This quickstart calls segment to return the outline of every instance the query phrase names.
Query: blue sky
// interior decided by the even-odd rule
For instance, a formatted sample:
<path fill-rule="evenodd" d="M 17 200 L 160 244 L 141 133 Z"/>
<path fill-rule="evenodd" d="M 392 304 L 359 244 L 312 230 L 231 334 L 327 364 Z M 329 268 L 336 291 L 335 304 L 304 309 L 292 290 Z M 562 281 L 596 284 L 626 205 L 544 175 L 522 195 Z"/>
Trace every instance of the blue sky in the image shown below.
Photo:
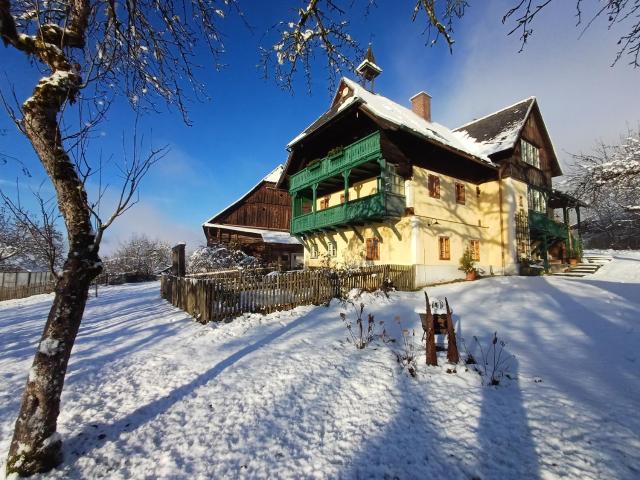
<path fill-rule="evenodd" d="M 442 41 L 432 48 L 425 45 L 421 24 L 411 24 L 411 2 L 383 2 L 366 18 L 356 6 L 351 30 L 363 44 L 372 40 L 377 61 L 384 71 L 376 83 L 376 91 L 408 106 L 410 96 L 423 89 L 432 95 L 433 120 L 451 128 L 532 95 L 536 94 L 560 159 L 567 162 L 570 153 L 589 149 L 596 139 L 614 140 L 628 125 L 636 126 L 640 120 L 640 99 L 636 92 L 640 72 L 621 63 L 611 69 L 617 37 L 599 21 L 578 40 L 581 30 L 575 26 L 573 1 L 556 2 L 538 18 L 534 35 L 523 53 L 518 53 L 520 46 L 517 36 L 506 37 L 508 28 L 499 22 L 509 4 L 508 0 L 474 1 L 466 17 L 458 24 L 453 56 Z M 264 80 L 258 66 L 260 45 L 269 46 L 262 33 L 279 19 L 290 20 L 295 1 L 244 2 L 245 13 L 255 32 L 249 31 L 230 15 L 224 22 L 226 53 L 222 60 L 229 66 L 220 72 L 206 66 L 199 77 L 205 82 L 212 101 L 191 104 L 190 115 L 194 125 L 188 128 L 174 111 L 143 116 L 138 129 L 156 146 L 167 145 L 172 150 L 143 182 L 140 203 L 124 216 L 105 237 L 102 251 L 107 254 L 132 232 L 144 232 L 167 241 L 187 241 L 190 246 L 204 242 L 200 223 L 242 194 L 279 163 L 286 161 L 285 144 L 325 110 L 330 100 L 327 77 L 321 63 L 314 65 L 312 94 L 308 94 L 303 78 L 298 79 L 294 94 L 280 90 L 272 79 Z M 15 161 L 0 166 L 0 189 L 14 196 L 16 177 L 23 185 L 23 199 L 29 186 L 37 186 L 44 180 L 43 172 L 25 139 L 20 136 L 4 114 L 0 115 L 0 129 L 8 129 L 8 135 L 0 138 L 0 151 L 20 159 L 33 176 L 26 179 Z M 126 105 L 117 104 L 110 112 L 109 121 L 100 126 L 101 135 L 90 144 L 93 155 L 120 156 L 124 132 L 131 132 L 134 117 Z M 40 73 L 20 56 L 7 49 L 0 49 L 5 77 L 20 78 L 16 91 L 18 98 L 25 98 Z M 105 174 L 110 184 L 116 185 L 118 180 L 114 172 Z"/>

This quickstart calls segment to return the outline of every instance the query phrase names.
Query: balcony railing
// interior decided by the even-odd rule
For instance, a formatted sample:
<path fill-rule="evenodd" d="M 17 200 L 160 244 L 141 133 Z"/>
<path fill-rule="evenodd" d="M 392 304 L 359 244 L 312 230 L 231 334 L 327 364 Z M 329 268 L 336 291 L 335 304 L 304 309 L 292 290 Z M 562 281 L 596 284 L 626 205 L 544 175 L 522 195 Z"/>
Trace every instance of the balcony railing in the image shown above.
<path fill-rule="evenodd" d="M 318 162 L 294 174 L 290 178 L 290 192 L 293 193 L 309 186 L 322 180 L 336 175 L 346 170 L 375 159 L 381 157 L 380 138 L 380 132 L 375 132 L 346 147 L 341 151 L 332 155 L 325 157 Z"/>
<path fill-rule="evenodd" d="M 399 217 L 404 213 L 406 202 L 404 196 L 386 192 L 382 192 L 370 196 L 347 202 L 341 205 L 298 216 L 292 219 L 291 228 L 291 234 L 296 235 L 307 232 L 318 231 L 354 224 L 364 221 L 373 221 L 391 217 Z"/>
<path fill-rule="evenodd" d="M 550 238 L 564 239 L 568 239 L 567 225 L 553 220 L 543 213 L 538 212 L 533 210 L 529 210 L 529 228 L 533 237 L 545 235 Z"/>

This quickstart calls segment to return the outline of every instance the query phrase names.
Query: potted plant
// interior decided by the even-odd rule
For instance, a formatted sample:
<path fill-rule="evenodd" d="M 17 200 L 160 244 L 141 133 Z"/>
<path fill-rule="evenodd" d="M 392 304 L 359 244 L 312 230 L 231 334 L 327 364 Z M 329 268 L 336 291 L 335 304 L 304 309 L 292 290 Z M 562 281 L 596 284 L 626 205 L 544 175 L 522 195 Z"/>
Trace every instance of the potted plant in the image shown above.
<path fill-rule="evenodd" d="M 466 280 L 472 281 L 476 279 L 477 273 L 475 266 L 475 262 L 472 258 L 471 252 L 468 250 L 466 250 L 463 255 L 460 259 L 460 265 L 459 270 L 465 272 L 466 276 Z"/>

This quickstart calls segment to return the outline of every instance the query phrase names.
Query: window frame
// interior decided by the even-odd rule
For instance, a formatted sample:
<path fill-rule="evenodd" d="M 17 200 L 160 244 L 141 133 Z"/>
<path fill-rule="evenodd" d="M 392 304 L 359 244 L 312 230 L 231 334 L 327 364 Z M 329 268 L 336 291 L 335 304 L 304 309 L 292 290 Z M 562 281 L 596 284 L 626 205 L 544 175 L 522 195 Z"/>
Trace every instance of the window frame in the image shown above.
<path fill-rule="evenodd" d="M 309 246 L 309 249 L 310 259 L 317 259 L 319 256 L 319 250 L 317 244 L 313 243 L 312 242 Z"/>
<path fill-rule="evenodd" d="M 520 138 L 520 156 L 522 161 L 535 168 L 541 169 L 540 148 L 534 145 L 534 144 L 523 138 Z"/>
<path fill-rule="evenodd" d="M 539 213 L 547 215 L 548 213 L 548 197 L 546 192 L 540 189 L 533 187 L 529 185 L 527 193 L 528 206 L 529 210 L 532 210 Z"/>
<path fill-rule="evenodd" d="M 336 257 L 337 255 L 337 242 L 330 239 L 327 243 L 327 254 L 331 257 Z"/>
<path fill-rule="evenodd" d="M 451 260 L 451 250 L 450 237 L 446 236 L 438 236 L 439 256 L 439 260 Z M 443 250 L 443 246 L 445 247 Z"/>

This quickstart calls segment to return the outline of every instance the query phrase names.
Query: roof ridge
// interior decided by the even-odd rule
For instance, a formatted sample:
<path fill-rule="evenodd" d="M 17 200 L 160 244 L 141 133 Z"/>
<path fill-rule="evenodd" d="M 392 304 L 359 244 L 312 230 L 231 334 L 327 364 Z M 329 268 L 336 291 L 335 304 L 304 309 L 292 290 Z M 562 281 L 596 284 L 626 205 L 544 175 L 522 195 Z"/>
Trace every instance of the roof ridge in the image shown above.
<path fill-rule="evenodd" d="M 497 114 L 514 107 L 522 103 L 533 100 L 535 101 L 538 99 L 534 96 L 530 96 L 526 98 L 518 101 L 510 105 L 478 118 L 452 129 L 453 131 L 457 131 L 462 129 L 472 124 L 486 119 Z"/>

